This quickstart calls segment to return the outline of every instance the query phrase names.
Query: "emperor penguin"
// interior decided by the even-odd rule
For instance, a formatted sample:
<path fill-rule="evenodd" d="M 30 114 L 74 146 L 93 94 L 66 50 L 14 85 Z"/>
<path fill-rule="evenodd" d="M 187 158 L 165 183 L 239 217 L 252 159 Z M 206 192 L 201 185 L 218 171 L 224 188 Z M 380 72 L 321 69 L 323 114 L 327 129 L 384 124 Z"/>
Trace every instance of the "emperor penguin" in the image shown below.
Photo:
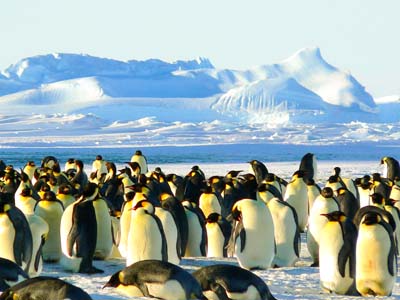
<path fill-rule="evenodd" d="M 355 287 L 356 250 L 357 233 L 357 229 L 351 219 L 347 218 L 343 212 L 339 211 L 335 211 L 327 214 L 321 214 L 329 220 L 321 230 L 319 247 L 320 275 L 320 280 L 322 289 L 331 293 L 354 296 L 359 295 Z"/>
<path fill-rule="evenodd" d="M 118 246 L 119 251 L 122 257 L 126 258 L 127 254 L 127 249 L 129 232 L 130 228 L 132 212 L 132 208 L 136 205 L 135 204 L 134 200 L 135 194 L 134 192 L 129 192 L 125 194 L 125 200 L 122 207 L 121 211 L 120 220 L 120 237 L 119 241 Z"/>
<path fill-rule="evenodd" d="M 359 178 L 356 182 L 357 187 L 359 196 L 360 208 L 370 205 L 370 199 L 371 189 L 372 183 L 371 185 L 370 179 L 371 179 L 369 175 L 366 175 L 361 178 Z"/>
<path fill-rule="evenodd" d="M 9 287 L 29 278 L 29 275 L 18 265 L 14 262 L 10 260 L 0 257 L 0 292 L 2 292 L 9 288 Z"/>
<path fill-rule="evenodd" d="M 131 158 L 130 162 L 136 162 L 139 164 L 140 168 L 141 174 L 146 174 L 148 171 L 148 165 L 146 157 L 143 154 L 141 150 L 136 150 L 134 154 Z"/>
<path fill-rule="evenodd" d="M 38 168 L 35 163 L 34 161 L 28 161 L 24 167 L 23 170 L 24 173 L 27 174 L 28 177 L 31 182 L 34 183 L 33 181 L 35 180 L 35 174 Z"/>
<path fill-rule="evenodd" d="M 274 228 L 274 233 L 276 248 L 276 253 L 272 264 L 276 267 L 293 267 L 300 257 L 300 232 L 298 226 L 298 221 L 296 211 L 290 204 L 275 197 L 268 201 L 267 205 L 272 217 Z"/>
<path fill-rule="evenodd" d="M 177 200 L 178 199 L 174 196 L 164 193 L 160 195 L 160 199 L 161 207 L 170 211 L 176 223 L 178 228 L 178 232 L 180 243 L 180 253 L 182 257 L 186 254 L 185 253 L 188 241 L 189 229 L 188 221 L 185 210 L 181 202 Z"/>
<path fill-rule="evenodd" d="M 313 261 L 312 266 L 319 266 L 319 249 L 321 233 L 322 229 L 329 220 L 321 214 L 325 214 L 340 210 L 339 209 L 339 205 L 334 197 L 333 191 L 330 187 L 326 187 L 321 190 L 321 194 L 315 201 L 310 211 L 308 231 L 307 232 L 307 247 Z"/>
<path fill-rule="evenodd" d="M 37 202 L 32 196 L 32 189 L 28 187 L 25 187 L 25 188 L 21 190 L 19 197 L 15 197 L 15 206 L 19 208 L 25 215 L 30 214 L 34 212 L 34 208 Z"/>
<path fill-rule="evenodd" d="M 75 159 L 73 158 L 68 158 L 64 166 L 64 171 L 66 172 L 70 170 L 75 170 L 76 172 L 77 168 L 76 163 L 75 164 Z"/>
<path fill-rule="evenodd" d="M 262 161 L 254 160 L 250 160 L 252 161 L 249 161 L 251 167 L 253 171 L 255 176 L 256 176 L 256 180 L 258 184 L 262 184 L 261 183 L 265 178 L 268 173 L 268 170 L 264 163 L 260 162 Z"/>
<path fill-rule="evenodd" d="M 223 217 L 219 214 L 214 212 L 208 215 L 206 219 L 207 245 L 207 257 L 216 257 L 218 258 L 227 257 L 227 248 L 231 234 L 232 230 L 232 225 Z"/>
<path fill-rule="evenodd" d="M 360 208 L 360 204 L 358 199 L 355 197 L 353 193 L 349 191 L 346 187 L 340 187 L 336 192 L 337 196 L 336 198 L 339 204 L 340 211 L 342 211 L 348 219 L 353 220 L 356 213 Z"/>
<path fill-rule="evenodd" d="M 0 208 L 0 239 L 1 243 L 0 252 L 0 257 L 13 261 L 27 272 L 30 266 L 32 258 L 32 251 L 33 247 L 32 234 L 27 220 L 24 214 L 16 207 L 4 202 L 4 194 L 1 195 Z"/>
<path fill-rule="evenodd" d="M 221 206 L 220 201 L 216 193 L 211 190 L 213 189 L 209 186 L 205 189 L 204 189 L 199 199 L 199 207 L 202 211 L 203 212 L 205 217 L 207 217 L 212 213 L 216 213 L 221 214 Z"/>
<path fill-rule="evenodd" d="M 286 191 L 287 182 L 273 173 L 268 173 L 262 183 L 264 183 L 269 184 L 275 187 L 279 191 L 281 195 L 284 195 Z"/>
<path fill-rule="evenodd" d="M 175 195 L 176 197 L 176 192 L 179 186 L 180 187 L 183 183 L 183 178 L 177 174 L 171 173 L 172 174 L 167 174 L 166 177 L 167 182 L 170 187 L 171 191 L 174 197 Z"/>
<path fill-rule="evenodd" d="M 166 240 L 167 246 L 167 251 L 168 261 L 177 265 L 180 263 L 181 259 L 179 234 L 178 233 L 178 227 L 175 221 L 173 216 L 170 211 L 161 207 L 155 207 L 155 214 L 159 219 L 162 225 L 164 232 Z"/>
<path fill-rule="evenodd" d="M 195 257 L 206 256 L 207 234 L 205 226 L 205 218 L 203 213 L 198 207 L 195 203 L 188 201 L 183 201 L 182 204 L 184 208 L 187 220 L 188 220 L 188 240 L 185 252 L 185 257 Z"/>
<path fill-rule="evenodd" d="M 396 177 L 400 178 L 400 165 L 398 161 L 395 158 L 387 156 L 388 157 L 383 157 L 380 162 L 384 165 L 383 177 L 387 178 L 392 181 L 394 181 Z"/>
<path fill-rule="evenodd" d="M 232 210 L 232 216 L 235 220 L 228 248 L 229 253 L 236 256 L 241 267 L 248 269 L 266 269 L 271 267 L 275 255 L 274 226 L 271 214 L 265 203 L 251 199 L 243 199 L 236 202 Z"/>
<path fill-rule="evenodd" d="M 316 198 L 320 195 L 321 191 L 321 189 L 319 185 L 312 179 L 306 179 L 305 182 L 307 186 L 308 202 L 308 210 L 309 208 L 308 214 Z"/>
<path fill-rule="evenodd" d="M 44 219 L 39 216 L 33 213 L 25 214 L 30 227 L 32 236 L 32 261 L 29 268 L 28 273 L 30 277 L 39 276 L 42 271 L 43 267 L 43 260 L 42 249 L 48 236 L 49 229 L 49 225 Z"/>
<path fill-rule="evenodd" d="M 227 300 L 234 299 L 244 299 L 277 300 L 271 293 L 263 279 L 262 279 L 252 272 L 234 265 L 224 264 L 217 264 L 215 265 L 205 266 L 195 271 L 193 275 L 200 284 L 204 295 L 208 299 L 220 299 L 218 300 L 227 299 Z"/>
<path fill-rule="evenodd" d="M 111 216 L 109 212 L 109 208 L 105 199 L 99 195 L 92 200 L 92 204 L 94 208 L 96 221 L 97 230 L 96 245 L 95 249 L 94 258 L 99 260 L 103 260 L 107 259 L 110 255 L 112 251 L 113 245 L 113 232 Z"/>
<path fill-rule="evenodd" d="M 164 261 L 168 261 L 167 243 L 162 225 L 158 217 L 154 214 L 155 210 L 153 205 L 147 200 L 140 201 L 132 208 L 133 212 L 131 218 L 127 247 L 126 265 L 128 266 L 138 261 L 149 259 L 155 259 Z"/>
<path fill-rule="evenodd" d="M 5 291 L 0 297 L 0 299 L 8 300 L 11 299 L 43 299 L 62 300 L 66 299 L 83 300 L 91 300 L 92 298 L 85 291 L 78 287 L 69 283 L 58 278 L 45 276 L 39 276 L 34 278 L 30 278 L 11 287 Z"/>
<path fill-rule="evenodd" d="M 61 243 L 63 255 L 60 261 L 61 265 L 67 270 L 74 272 L 86 273 L 90 274 L 97 273 L 102 273 L 103 271 L 93 266 L 93 258 L 96 249 L 97 231 L 97 224 L 95 208 L 93 202 L 98 197 L 99 191 L 98 186 L 93 183 L 89 183 L 83 190 L 81 196 L 74 203 L 67 207 L 62 216 L 60 230 Z"/>
<path fill-rule="evenodd" d="M 102 179 L 108 172 L 106 164 L 106 162 L 101 155 L 97 155 L 95 159 L 92 163 L 92 173 L 96 173 L 96 176 L 99 182 L 102 182 Z"/>
<path fill-rule="evenodd" d="M 378 296 L 390 296 L 392 292 L 396 279 L 397 267 L 396 246 L 393 236 L 393 230 L 382 218 L 378 213 L 372 211 L 365 214 L 361 220 L 359 228 L 356 246 L 356 287 L 359 293 L 363 296 L 371 295 Z"/>
<path fill-rule="evenodd" d="M 70 205 L 74 203 L 76 199 L 74 195 L 73 196 L 72 186 L 68 184 L 61 184 L 58 188 L 56 196 L 59 201 L 63 204 L 65 210 L 69 205 Z"/>
<path fill-rule="evenodd" d="M 58 159 L 56 157 L 52 156 L 47 156 L 43 158 L 41 162 L 41 168 L 45 168 L 52 169 L 54 165 L 54 164 L 58 162 Z"/>
<path fill-rule="evenodd" d="M 277 198 L 281 200 L 283 200 L 282 195 L 278 189 L 274 186 L 270 184 L 266 183 L 261 183 L 257 188 L 256 195 L 256 199 L 259 201 L 261 201 L 267 204 L 272 198 Z"/>
<path fill-rule="evenodd" d="M 312 153 L 306 153 L 302 158 L 299 167 L 299 171 L 302 171 L 304 175 L 303 178 L 306 179 L 311 179 L 316 180 L 317 176 L 317 161 L 316 156 Z"/>
<path fill-rule="evenodd" d="M 47 236 L 47 240 L 42 249 L 43 258 L 45 262 L 57 262 L 60 260 L 62 252 L 61 248 L 60 229 L 61 220 L 64 210 L 63 204 L 57 199 L 53 191 L 49 191 L 44 194 L 43 199 L 37 202 L 34 209 L 34 213 L 44 219 L 48 223 L 49 227 L 49 231 Z"/>
<path fill-rule="evenodd" d="M 294 173 L 292 177 L 292 180 L 288 183 L 284 197 L 284 200 L 288 202 L 296 211 L 298 218 L 300 232 L 304 232 L 307 226 L 308 216 L 309 207 L 308 209 L 308 193 L 307 186 L 304 180 L 304 172 L 299 170 Z"/>
<path fill-rule="evenodd" d="M 119 271 L 112 275 L 103 288 L 108 287 L 116 288 L 117 291 L 129 297 L 149 297 L 167 300 L 184 300 L 195 299 L 206 300 L 202 292 L 200 285 L 194 277 L 189 272 L 182 268 L 169 262 L 156 260 L 143 260 L 134 263 Z"/>

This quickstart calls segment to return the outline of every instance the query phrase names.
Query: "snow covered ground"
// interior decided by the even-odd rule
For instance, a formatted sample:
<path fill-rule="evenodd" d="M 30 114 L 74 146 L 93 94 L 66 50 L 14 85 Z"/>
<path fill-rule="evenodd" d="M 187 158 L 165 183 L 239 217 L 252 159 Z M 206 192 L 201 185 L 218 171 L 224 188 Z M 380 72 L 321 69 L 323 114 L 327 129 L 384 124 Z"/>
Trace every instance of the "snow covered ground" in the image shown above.
<path fill-rule="evenodd" d="M 266 282 L 274 296 L 279 299 L 360 299 L 356 297 L 342 296 L 323 293 L 320 287 L 318 268 L 310 268 L 311 260 L 306 247 L 305 240 L 305 235 L 302 236 L 301 259 L 295 267 L 287 268 L 271 269 L 254 272 Z M 106 273 L 99 275 L 86 275 L 67 273 L 57 264 L 45 264 L 43 274 L 58 277 L 68 281 L 84 289 L 95 299 L 102 299 L 106 300 L 119 299 L 142 299 L 140 298 L 128 298 L 118 294 L 111 288 L 102 289 L 102 287 L 113 273 L 125 267 L 125 260 L 112 260 L 104 261 L 95 261 L 94 265 L 104 270 Z M 377 161 L 362 162 L 358 161 L 325 161 L 318 163 L 319 184 L 323 184 L 332 171 L 333 167 L 338 166 L 342 168 L 343 176 L 353 178 L 376 172 L 382 172 L 382 168 Z M 224 175 L 230 170 L 249 170 L 249 164 L 245 163 L 219 164 L 211 164 L 203 163 L 199 165 L 206 174 L 206 176 L 219 175 Z M 191 272 L 196 269 L 202 266 L 224 262 L 222 263 L 238 264 L 234 258 L 220 259 L 198 258 L 186 258 L 181 261 L 181 266 Z M 270 171 L 287 179 L 299 166 L 298 162 L 265 162 Z M 150 165 L 150 170 L 159 165 L 166 173 L 174 172 L 178 174 L 186 174 L 193 164 L 188 163 L 184 164 L 164 164 Z M 383 299 L 400 299 L 400 278 L 398 278 L 391 297 L 383 297 Z"/>

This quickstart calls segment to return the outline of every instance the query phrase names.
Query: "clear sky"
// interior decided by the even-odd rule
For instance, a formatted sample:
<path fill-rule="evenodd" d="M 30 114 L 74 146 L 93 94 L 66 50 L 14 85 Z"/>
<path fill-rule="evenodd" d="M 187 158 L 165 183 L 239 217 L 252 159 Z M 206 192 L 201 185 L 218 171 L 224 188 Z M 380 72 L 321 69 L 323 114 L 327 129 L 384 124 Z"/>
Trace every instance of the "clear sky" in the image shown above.
<path fill-rule="evenodd" d="M 244 69 L 257 65 L 277 63 L 305 47 L 318 46 L 327 62 L 343 70 L 349 71 L 375 97 L 400 94 L 400 0 L 240 0 L 139 0 L 5 0 L 0 2 L 0 71 L 24 57 L 56 52 L 81 53 L 123 60 L 157 58 L 169 61 L 181 59 L 192 59 L 200 56 L 209 58 L 216 68 Z"/>

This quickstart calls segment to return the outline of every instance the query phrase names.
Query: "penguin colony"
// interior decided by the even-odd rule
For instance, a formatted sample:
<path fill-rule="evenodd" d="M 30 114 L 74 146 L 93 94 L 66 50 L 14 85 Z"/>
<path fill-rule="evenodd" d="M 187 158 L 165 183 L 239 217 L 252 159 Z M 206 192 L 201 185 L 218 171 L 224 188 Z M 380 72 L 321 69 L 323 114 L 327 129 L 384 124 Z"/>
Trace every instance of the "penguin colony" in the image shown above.
<path fill-rule="evenodd" d="M 92 299 L 87 293 L 78 287 L 57 278 L 40 276 L 44 262 L 61 264 L 68 271 L 89 274 L 103 273 L 94 265 L 93 260 L 120 259 L 126 260 L 126 267 L 110 277 L 104 288 L 113 288 L 130 297 L 141 296 L 165 299 L 275 299 L 264 282 L 252 270 L 295 266 L 300 257 L 300 233 L 307 235 L 307 248 L 313 260 L 312 266 L 319 267 L 321 289 L 327 292 L 346 295 L 390 296 L 397 278 L 397 259 L 400 236 L 400 165 L 393 157 L 383 157 L 384 173 L 367 174 L 361 178 L 343 178 L 339 167 L 334 168 L 333 176 L 318 184 L 316 156 L 309 152 L 302 158 L 298 169 L 288 181 L 270 172 L 262 162 L 255 160 L 249 161 L 250 171 L 233 170 L 222 176 L 207 177 L 199 166 L 193 166 L 186 175 L 166 174 L 159 168 L 149 172 L 146 157 L 138 150 L 120 171 L 113 162 L 104 160 L 101 155 L 97 155 L 89 172 L 81 159 L 69 159 L 63 167 L 55 156 L 44 157 L 39 167 L 31 160 L 19 171 L 0 160 L 0 283 L 1 299 Z M 235 257 L 239 266 L 220 264 L 202 267 L 191 273 L 179 266 L 182 257 Z"/>

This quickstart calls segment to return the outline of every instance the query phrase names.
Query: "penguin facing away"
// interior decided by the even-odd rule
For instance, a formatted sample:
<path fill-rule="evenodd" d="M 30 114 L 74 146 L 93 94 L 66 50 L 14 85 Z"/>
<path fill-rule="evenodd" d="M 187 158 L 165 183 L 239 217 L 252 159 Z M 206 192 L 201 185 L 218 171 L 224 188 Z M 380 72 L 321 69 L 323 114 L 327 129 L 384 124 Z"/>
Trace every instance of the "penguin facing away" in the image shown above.
<path fill-rule="evenodd" d="M 317 174 L 317 161 L 315 155 L 312 153 L 306 153 L 302 158 L 298 169 L 304 173 L 303 179 L 311 179 L 316 180 Z"/>
<path fill-rule="evenodd" d="M 153 260 L 141 260 L 113 274 L 103 288 L 108 287 L 114 287 L 119 292 L 130 297 L 150 297 L 168 300 L 178 300 L 197 299 L 206 300 L 202 292 L 200 285 L 194 277 L 189 272 L 178 266 L 165 261 Z"/>
<path fill-rule="evenodd" d="M 355 287 L 356 250 L 357 229 L 351 219 L 347 218 L 343 212 L 339 211 L 335 211 L 327 214 L 321 214 L 329 220 L 321 230 L 319 247 L 320 277 L 321 287 L 328 292 L 332 293 L 347 295 L 359 295 Z"/>
<path fill-rule="evenodd" d="M 370 211 L 366 213 L 361 220 L 358 235 L 356 247 L 356 287 L 359 293 L 363 296 L 371 295 L 378 296 L 390 296 L 396 280 L 397 267 L 396 246 L 393 237 L 393 230 L 382 218 L 378 213 Z"/>
<path fill-rule="evenodd" d="M 85 291 L 78 287 L 60 279 L 52 277 L 42 276 L 38 276 L 40 277 L 31 278 L 19 283 L 8 289 L 2 294 L 1 293 L 0 299 L 8 300 L 25 299 L 43 299 L 62 300 L 66 299 L 83 300 L 91 300 L 92 298 Z"/>
<path fill-rule="evenodd" d="M 193 275 L 200 284 L 204 295 L 208 299 L 217 299 L 221 300 L 226 299 L 247 299 L 276 300 L 263 280 L 253 273 L 252 272 L 234 265 L 224 264 L 218 264 L 216 265 L 206 266 L 199 269 L 194 272 Z"/>
<path fill-rule="evenodd" d="M 187 220 L 188 220 L 188 240 L 185 252 L 185 257 L 193 257 L 206 256 L 207 234 L 205 226 L 205 218 L 203 213 L 195 203 L 187 201 L 183 201 L 182 204 L 184 208 Z"/>
<path fill-rule="evenodd" d="M 385 168 L 383 173 L 383 177 L 390 179 L 392 181 L 394 181 L 396 177 L 400 178 L 400 165 L 398 161 L 395 158 L 391 157 L 383 157 L 381 160 L 381 164 L 383 164 Z"/>

